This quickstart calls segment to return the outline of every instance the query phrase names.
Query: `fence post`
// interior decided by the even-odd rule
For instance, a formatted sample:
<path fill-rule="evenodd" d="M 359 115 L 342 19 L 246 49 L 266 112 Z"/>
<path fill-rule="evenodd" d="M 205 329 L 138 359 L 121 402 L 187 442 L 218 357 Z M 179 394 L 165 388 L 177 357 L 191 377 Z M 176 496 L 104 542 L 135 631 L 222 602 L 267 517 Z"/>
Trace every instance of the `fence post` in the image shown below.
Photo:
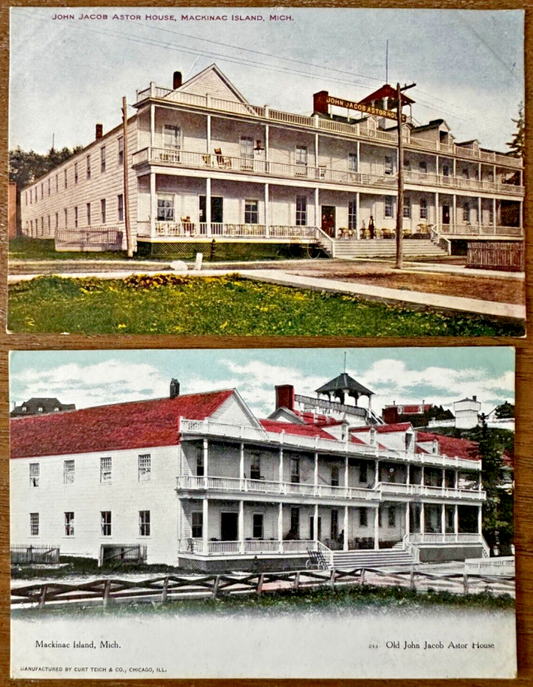
<path fill-rule="evenodd" d="M 168 598 L 168 588 L 169 576 L 165 577 L 162 592 L 162 596 L 161 600 L 163 604 L 164 603 L 167 602 Z"/>
<path fill-rule="evenodd" d="M 110 579 L 106 579 L 104 586 L 103 595 L 103 608 L 106 609 L 108 605 L 109 601 L 110 591 L 111 582 Z"/>
<path fill-rule="evenodd" d="M 361 587 L 364 585 L 365 581 L 365 570 L 363 567 L 360 572 L 359 586 Z"/>
<path fill-rule="evenodd" d="M 330 585 L 333 590 L 335 586 L 335 584 L 336 572 L 334 568 L 331 570 L 330 581 Z"/>
<path fill-rule="evenodd" d="M 215 598 L 217 597 L 220 580 L 220 575 L 217 575 L 214 582 L 213 591 L 213 598 Z"/>
<path fill-rule="evenodd" d="M 468 582 L 468 574 L 466 570 L 465 569 L 463 576 L 463 582 L 464 590 L 464 594 L 468 594 L 469 589 Z"/>
<path fill-rule="evenodd" d="M 263 585 L 264 579 L 264 575 L 262 572 L 259 576 L 256 590 L 257 594 L 261 594 L 262 592 Z"/>
<path fill-rule="evenodd" d="M 300 571 L 296 572 L 294 580 L 294 589 L 297 590 L 298 590 L 300 581 Z"/>
<path fill-rule="evenodd" d="M 412 565 L 410 569 L 410 589 L 414 591 L 416 588 L 415 576 L 414 565 Z"/>
<path fill-rule="evenodd" d="M 47 589 L 48 585 L 47 584 L 43 584 L 41 593 L 39 601 L 39 607 L 41 610 L 44 606 L 46 601 Z"/>

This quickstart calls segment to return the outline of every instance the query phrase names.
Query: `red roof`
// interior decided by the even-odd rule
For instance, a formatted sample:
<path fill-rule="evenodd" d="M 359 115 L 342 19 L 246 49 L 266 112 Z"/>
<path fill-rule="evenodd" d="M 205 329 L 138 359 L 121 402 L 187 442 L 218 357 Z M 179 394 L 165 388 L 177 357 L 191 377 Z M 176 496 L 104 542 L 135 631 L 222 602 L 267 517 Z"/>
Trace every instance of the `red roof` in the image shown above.
<path fill-rule="evenodd" d="M 436 439 L 439 445 L 439 452 L 450 457 L 456 457 L 478 461 L 482 459 L 479 453 L 479 446 L 477 442 L 464 439 L 451 437 L 443 435 L 426 432 L 417 431 L 417 442 L 428 442 Z"/>
<path fill-rule="evenodd" d="M 307 424 L 312 424 L 321 426 L 325 426 L 338 425 L 343 423 L 343 420 L 338 420 L 330 416 L 327 416 L 323 414 L 315 414 L 310 411 L 303 411 L 293 410 L 293 412 L 303 420 Z"/>
<path fill-rule="evenodd" d="M 388 84 L 385 84 L 377 90 L 372 93 L 359 101 L 362 105 L 376 100 L 381 100 L 386 97 L 391 98 L 395 100 L 397 96 L 397 92 L 395 88 Z M 401 99 L 404 104 L 411 104 L 415 102 L 415 101 L 408 97 L 405 93 L 401 93 Z"/>
<path fill-rule="evenodd" d="M 407 405 L 403 406 L 403 409 L 402 414 L 413 414 L 420 413 L 420 408 L 422 407 L 424 412 L 425 411 L 429 410 L 432 408 L 432 404 L 425 404 L 423 405 L 423 406 L 420 404 L 416 405 Z"/>
<path fill-rule="evenodd" d="M 172 399 L 168 398 L 100 406 L 60 413 L 11 420 L 10 445 L 10 457 L 17 458 L 97 452 L 174 445 L 179 443 L 178 417 L 200 420 L 207 418 L 233 394 L 232 389 L 210 393 L 182 395 Z"/>
<path fill-rule="evenodd" d="M 350 431 L 356 433 L 370 431 L 373 427 L 377 433 L 400 432 L 404 432 L 412 428 L 411 422 L 405 422 L 403 423 L 398 423 L 382 425 L 368 426 L 351 428 Z"/>
<path fill-rule="evenodd" d="M 286 422 L 264 419 L 259 421 L 266 431 L 281 433 L 283 431 L 288 434 L 298 435 L 302 436 L 319 437 L 332 440 L 336 440 L 335 437 L 315 425 L 302 425 Z"/>

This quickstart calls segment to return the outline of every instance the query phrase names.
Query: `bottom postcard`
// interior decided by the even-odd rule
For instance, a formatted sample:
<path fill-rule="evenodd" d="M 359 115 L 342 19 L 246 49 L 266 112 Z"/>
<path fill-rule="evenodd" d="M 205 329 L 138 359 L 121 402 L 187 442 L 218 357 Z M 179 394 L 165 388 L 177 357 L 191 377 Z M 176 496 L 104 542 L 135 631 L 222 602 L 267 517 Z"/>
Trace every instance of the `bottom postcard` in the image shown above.
<path fill-rule="evenodd" d="M 125 678 L 511 678 L 516 676 L 515 577 L 513 534 L 514 348 L 508 347 L 366 348 L 341 349 L 49 351 L 11 353 L 10 364 L 11 670 L 13 678 Z"/>

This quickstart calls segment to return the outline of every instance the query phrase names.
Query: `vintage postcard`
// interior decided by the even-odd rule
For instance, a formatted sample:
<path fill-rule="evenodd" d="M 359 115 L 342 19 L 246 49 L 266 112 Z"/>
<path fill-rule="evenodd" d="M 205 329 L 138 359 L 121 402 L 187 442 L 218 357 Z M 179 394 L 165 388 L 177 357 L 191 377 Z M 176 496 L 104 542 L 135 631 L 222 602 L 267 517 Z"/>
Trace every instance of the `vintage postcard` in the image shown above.
<path fill-rule="evenodd" d="M 74 8 L 17 7 L 11 9 L 10 52 L 10 194 L 9 331 L 26 333 L 419 336 L 525 335 L 524 260 L 524 11 L 303 8 Z"/>
<path fill-rule="evenodd" d="M 16 678 L 512 678 L 516 674 L 515 585 L 513 530 L 514 349 L 507 347 L 446 348 L 343 349 L 50 351 L 12 353 L 10 362 L 11 406 L 10 486 L 12 675 Z"/>

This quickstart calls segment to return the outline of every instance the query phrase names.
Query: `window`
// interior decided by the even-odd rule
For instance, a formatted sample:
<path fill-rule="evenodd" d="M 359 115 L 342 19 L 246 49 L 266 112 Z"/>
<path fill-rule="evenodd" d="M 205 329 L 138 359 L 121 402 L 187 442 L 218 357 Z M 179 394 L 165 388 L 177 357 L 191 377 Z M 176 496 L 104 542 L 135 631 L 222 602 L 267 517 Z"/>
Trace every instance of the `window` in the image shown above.
<path fill-rule="evenodd" d="M 143 511 L 139 511 L 139 535 L 142 536 L 146 536 L 146 537 L 150 536 L 150 511 L 147 510 Z"/>
<path fill-rule="evenodd" d="M 348 229 L 353 230 L 357 229 L 357 200 L 349 201 L 348 214 Z"/>
<path fill-rule="evenodd" d="M 492 201 L 489 206 L 489 220 L 490 224 L 493 224 L 494 222 L 494 207 Z"/>
<path fill-rule="evenodd" d="M 51 218 L 49 214 L 47 217 L 47 227 L 48 235 L 50 235 L 51 231 Z"/>
<path fill-rule="evenodd" d="M 447 507 L 446 510 L 446 529 L 449 531 L 454 531 L 454 511 L 453 507 L 451 508 Z"/>
<path fill-rule="evenodd" d="M 51 194 L 51 178 L 48 178 L 47 187 L 48 185 L 48 196 L 52 195 Z"/>
<path fill-rule="evenodd" d="M 392 528 L 396 526 L 396 510 L 394 506 L 389 506 L 388 509 L 388 525 L 391 529 Z"/>
<path fill-rule="evenodd" d="M 56 193 L 58 192 L 59 188 L 59 174 L 56 174 L 55 181 L 56 181 L 55 188 Z"/>
<path fill-rule="evenodd" d="M 75 460 L 65 460 L 63 468 L 63 480 L 64 484 L 70 484 L 74 483 L 75 479 Z"/>
<path fill-rule="evenodd" d="M 420 202 L 420 219 L 427 219 L 428 217 L 427 204 L 427 200 L 425 199 L 421 199 Z"/>
<path fill-rule="evenodd" d="M 45 199 L 44 198 L 44 182 L 42 182 L 41 185 L 41 200 Z"/>
<path fill-rule="evenodd" d="M 74 535 L 74 520 L 75 516 L 74 512 L 64 512 L 65 532 L 65 536 L 69 537 Z"/>
<path fill-rule="evenodd" d="M 100 457 L 100 482 L 107 482 L 111 481 L 112 475 L 112 457 Z"/>
<path fill-rule="evenodd" d="M 299 508 L 291 508 L 290 515 L 290 532 L 291 536 L 295 539 L 299 539 L 300 517 L 300 513 Z"/>
<path fill-rule="evenodd" d="M 305 226 L 307 223 L 307 196 L 297 196 L 296 201 L 296 226 Z"/>
<path fill-rule="evenodd" d="M 303 166 L 307 166 L 308 162 L 308 151 L 307 146 L 301 145 L 297 145 L 296 148 L 295 158 L 296 160 L 296 165 Z M 300 173 L 304 173 L 301 170 Z"/>
<path fill-rule="evenodd" d="M 339 485 L 339 467 L 337 466 L 332 466 L 331 469 L 331 486 L 335 486 L 338 487 Z"/>
<path fill-rule="evenodd" d="M 90 155 L 87 155 L 86 160 L 86 178 L 89 179 L 91 178 L 91 159 Z"/>
<path fill-rule="evenodd" d="M 101 171 L 103 174 L 106 170 L 106 148 L 104 145 L 100 150 Z"/>
<path fill-rule="evenodd" d="M 349 153 L 348 158 L 348 168 L 350 172 L 358 172 L 358 158 L 357 153 Z"/>
<path fill-rule="evenodd" d="M 87 225 L 90 226 L 91 224 L 91 204 L 89 203 L 88 202 L 86 206 L 87 218 Z"/>
<path fill-rule="evenodd" d="M 111 536 L 112 528 L 112 515 L 111 511 L 101 511 L 101 536 Z"/>
<path fill-rule="evenodd" d="M 158 196 L 157 201 L 157 221 L 174 221 L 174 195 L 166 195 L 164 196 Z"/>
<path fill-rule="evenodd" d="M 291 483 L 300 483 L 300 460 L 297 458 L 291 458 L 290 462 L 291 474 L 290 472 L 291 478 Z"/>
<path fill-rule="evenodd" d="M 182 146 L 180 144 L 181 138 L 181 130 L 179 126 L 166 124 L 165 123 L 163 131 L 163 145 L 166 149 L 168 147 L 178 149 Z"/>
<path fill-rule="evenodd" d="M 124 160 L 124 138 L 125 137 L 121 136 L 118 139 L 118 163 L 119 165 L 123 164 Z"/>
<path fill-rule="evenodd" d="M 362 483 L 366 483 L 367 481 L 367 463 L 362 461 L 359 465 L 359 482 Z"/>
<path fill-rule="evenodd" d="M 381 528 L 382 526 L 382 513 L 381 508 L 378 507 L 378 527 Z"/>
<path fill-rule="evenodd" d="M 367 527 L 368 524 L 367 509 L 366 507 L 360 507 L 359 510 L 359 526 L 362 527 Z"/>
<path fill-rule="evenodd" d="M 470 223 L 470 205 L 469 203 L 465 203 L 463 207 L 463 222 L 468 223 Z"/>
<path fill-rule="evenodd" d="M 39 534 L 39 513 L 30 513 L 30 535 L 33 536 L 38 536 Z"/>
<path fill-rule="evenodd" d="M 243 168 L 247 169 L 251 169 L 252 165 L 250 161 L 253 160 L 254 155 L 253 148 L 253 141 L 252 137 L 246 136 L 240 136 L 240 158 L 244 161 Z"/>
<path fill-rule="evenodd" d="M 244 220 L 245 224 L 258 224 L 258 200 L 251 200 L 247 199 L 249 200 L 245 200 L 245 209 Z"/>
<path fill-rule="evenodd" d="M 74 208 L 74 224 L 75 228 L 78 228 L 78 208 L 76 205 Z"/>
<path fill-rule="evenodd" d="M 203 448 L 199 447 L 197 451 L 196 466 L 196 476 L 203 477 L 205 473 L 204 458 L 203 452 Z"/>
<path fill-rule="evenodd" d="M 407 197 L 404 197 L 403 212 L 403 217 L 406 218 L 411 218 L 411 199 Z"/>
<path fill-rule="evenodd" d="M 390 196 L 385 196 L 385 203 L 384 214 L 386 218 L 392 218 L 393 214 L 393 198 Z"/>
<path fill-rule="evenodd" d="M 59 214 L 57 211 L 55 214 L 55 229 L 57 230 L 59 227 Z"/>
<path fill-rule="evenodd" d="M 443 176 L 448 177 L 449 175 L 449 168 L 447 165 L 443 165 L 442 170 L 442 172 Z"/>
<path fill-rule="evenodd" d="M 101 220 L 102 224 L 106 224 L 106 199 L 101 199 L 100 203 L 101 207 Z"/>
<path fill-rule="evenodd" d="M 469 169 L 467 168 L 463 168 L 462 173 L 462 174 L 465 179 L 469 179 Z"/>
<path fill-rule="evenodd" d="M 392 175 L 393 173 L 393 161 L 392 156 L 385 156 L 384 161 L 384 174 L 387 175 Z"/>
<path fill-rule="evenodd" d="M 119 223 L 124 221 L 124 198 L 123 194 L 119 194 L 117 197 L 117 211 L 118 219 Z"/>
<path fill-rule="evenodd" d="M 338 510 L 334 509 L 331 512 L 331 539 L 336 540 L 338 539 L 339 532 L 338 531 Z"/>
<path fill-rule="evenodd" d="M 74 166 L 74 183 L 77 184 L 78 182 L 78 163 L 75 163 Z"/>
<path fill-rule="evenodd" d="M 68 182 L 67 169 L 65 169 L 64 172 L 64 187 L 65 189 L 68 188 Z"/>
<path fill-rule="evenodd" d="M 250 470 L 250 478 L 254 480 L 261 480 L 261 463 L 259 454 L 252 454 Z"/>
<path fill-rule="evenodd" d="M 203 534 L 203 516 L 202 512 L 192 512 L 192 538 L 202 538 Z"/>
<path fill-rule="evenodd" d="M 404 163 L 403 161 L 404 168 L 409 169 L 410 169 L 410 160 L 408 158 L 404 158 Z"/>
<path fill-rule="evenodd" d="M 419 166 L 420 172 L 424 174 L 428 173 L 427 172 L 427 162 L 425 161 L 420 161 Z"/>
<path fill-rule="evenodd" d="M 264 515 L 261 513 L 253 513 L 253 530 L 252 535 L 254 539 L 264 539 Z"/>
<path fill-rule="evenodd" d="M 40 477 L 40 463 L 30 463 L 29 467 L 29 471 L 30 487 L 39 487 Z"/>
<path fill-rule="evenodd" d="M 151 454 L 142 454 L 138 456 L 138 481 L 149 481 L 151 478 Z"/>
<path fill-rule="evenodd" d="M 405 450 L 408 451 L 412 450 L 413 442 L 413 434 L 409 432 L 408 431 L 405 435 Z"/>
<path fill-rule="evenodd" d="M 66 208 L 65 207 L 64 212 L 65 228 L 69 227 L 68 226 L 68 209 Z"/>

